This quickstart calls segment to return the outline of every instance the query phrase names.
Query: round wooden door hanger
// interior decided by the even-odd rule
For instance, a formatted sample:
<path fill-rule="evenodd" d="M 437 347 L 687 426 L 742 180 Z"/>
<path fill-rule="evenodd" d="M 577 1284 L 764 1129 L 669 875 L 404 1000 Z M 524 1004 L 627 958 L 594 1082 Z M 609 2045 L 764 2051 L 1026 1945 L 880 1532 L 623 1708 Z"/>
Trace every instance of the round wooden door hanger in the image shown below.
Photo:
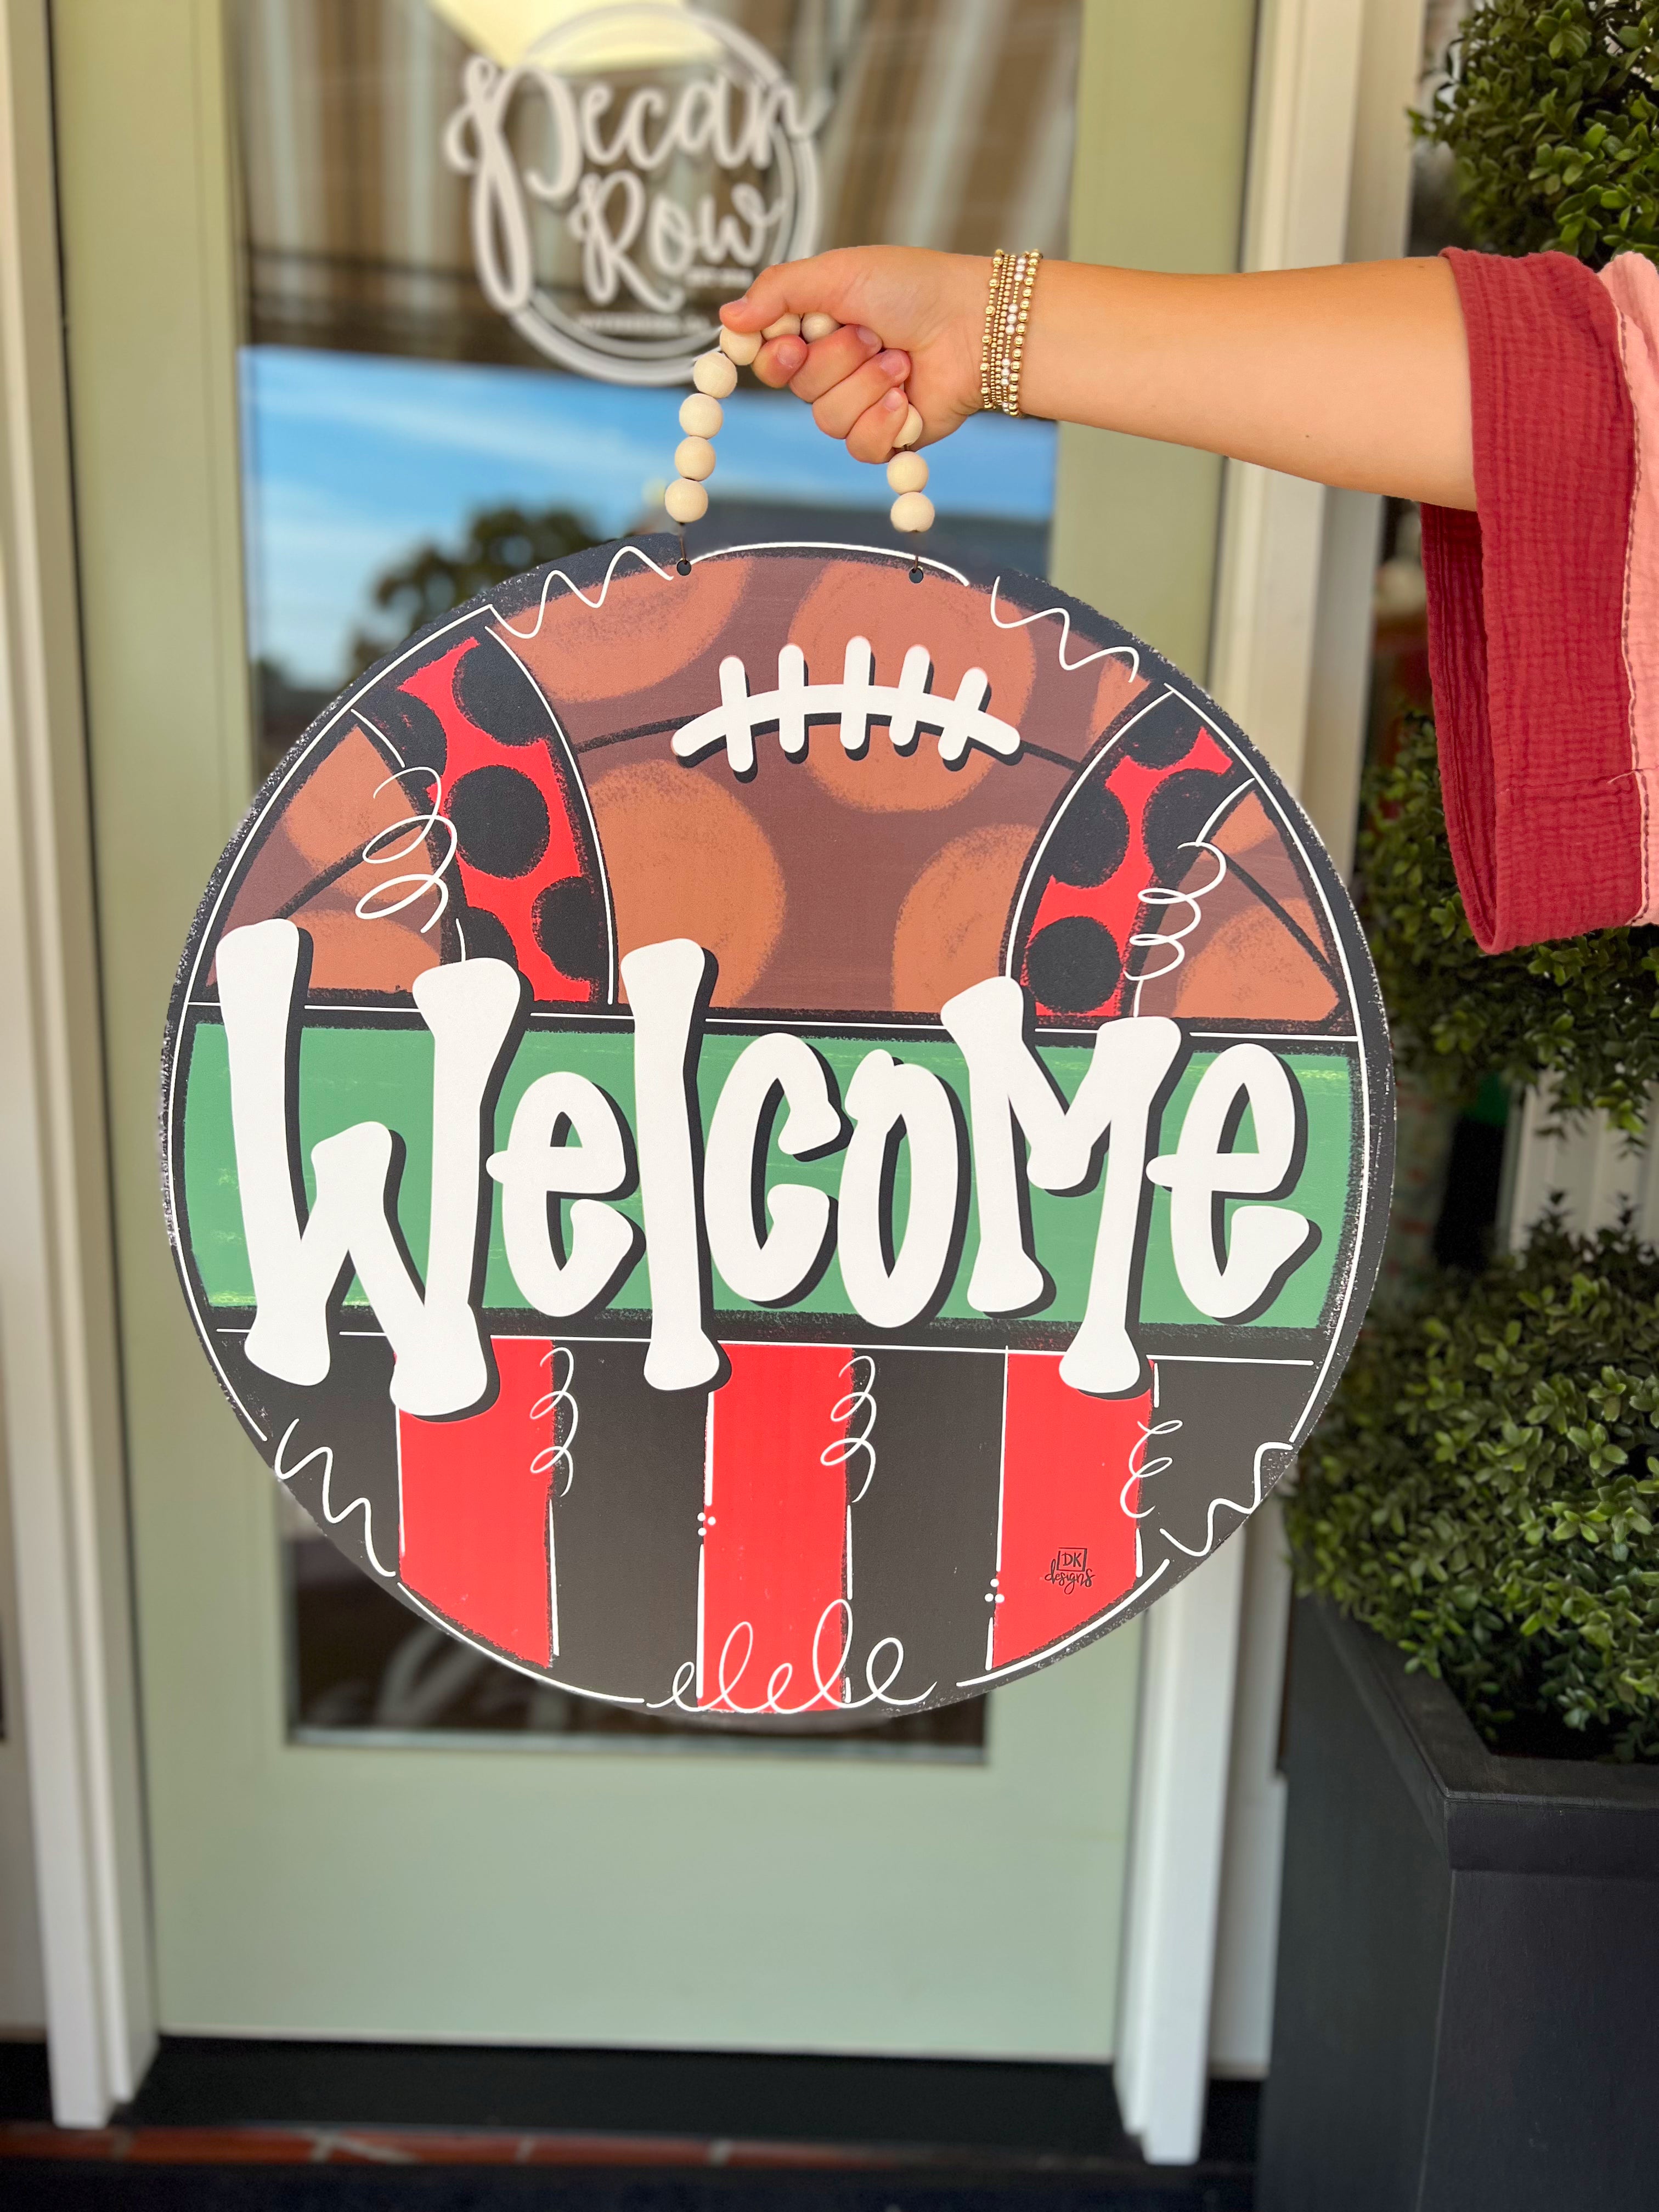
<path fill-rule="evenodd" d="M 1375 975 L 1342 884 L 1301 811 L 1229 720 L 1153 651 L 1045 583 L 852 547 L 769 544 L 679 560 L 668 538 L 599 550 L 510 581 L 430 627 L 351 687 L 287 755 L 223 858 L 195 919 L 172 1005 L 162 1074 L 167 1213 L 190 1310 L 226 1393 L 278 1478 L 337 1545 L 421 1615 L 532 1676 L 653 1713 L 793 1727 L 922 1711 L 1022 1675 L 1133 1616 L 1237 1529 L 1285 1470 L 1333 1387 L 1375 1279 L 1389 1192 L 1390 1063 Z"/>

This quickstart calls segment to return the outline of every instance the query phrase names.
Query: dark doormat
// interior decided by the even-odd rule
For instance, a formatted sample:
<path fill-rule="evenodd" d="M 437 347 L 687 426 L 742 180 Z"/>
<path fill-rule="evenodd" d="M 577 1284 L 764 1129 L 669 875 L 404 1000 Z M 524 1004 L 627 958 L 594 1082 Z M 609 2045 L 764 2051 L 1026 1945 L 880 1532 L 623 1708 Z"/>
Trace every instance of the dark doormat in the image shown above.
<path fill-rule="evenodd" d="M 41 2051 L 1 2051 L 0 2206 L 11 2212 L 368 2212 L 407 2204 L 413 2212 L 495 2212 L 539 2204 L 569 2212 L 1248 2212 L 1252 2202 L 1257 2092 L 1253 2084 L 1212 2083 L 1200 2164 L 1188 2168 L 1149 2167 L 1122 2130 L 1109 2066 L 713 2053 L 317 2044 L 167 2037 L 136 2099 L 103 2130 L 78 2133 L 52 2129 Z"/>
<path fill-rule="evenodd" d="M 888 2146 L 907 2153 L 945 2148 L 953 2165 L 981 2156 L 1097 2160 L 1139 2166 L 1137 2148 L 1123 2131 L 1109 2064 L 604 2048 L 434 2045 L 166 2036 L 137 2096 L 116 2119 L 126 2128 L 240 2126 L 471 2129 L 671 2137 L 690 2141 L 859 2146 Z M 1206 2114 L 1205 2154 L 1233 2166 L 1254 2164 L 1256 2087 L 1252 2083 L 1213 2083 Z"/>
<path fill-rule="evenodd" d="M 318 2168 L 310 2171 L 85 2165 L 27 2161 L 3 2168 L 3 2200 L 9 2212 L 524 2212 L 538 2205 L 554 2212 L 1249 2212 L 1254 2194 L 1249 2177 L 1196 2179 L 1192 2169 L 1170 2169 L 1164 2178 L 980 2176 L 918 2179 L 913 2172 L 888 2177 L 771 2172 L 730 2177 L 643 2175 L 624 2172 L 539 2174 L 532 2170 Z"/>

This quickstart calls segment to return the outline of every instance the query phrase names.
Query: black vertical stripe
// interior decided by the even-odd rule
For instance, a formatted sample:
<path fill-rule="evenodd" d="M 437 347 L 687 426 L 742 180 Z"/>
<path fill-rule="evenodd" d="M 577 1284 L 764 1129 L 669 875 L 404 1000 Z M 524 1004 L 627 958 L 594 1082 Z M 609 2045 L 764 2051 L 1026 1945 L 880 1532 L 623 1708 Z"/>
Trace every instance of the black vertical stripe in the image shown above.
<path fill-rule="evenodd" d="M 1145 1458 L 1149 1463 L 1167 1456 L 1173 1464 L 1143 1484 L 1139 1498 L 1144 1571 L 1149 1571 L 1165 1556 L 1183 1570 L 1207 1543 L 1212 1528 L 1217 1542 L 1237 1531 L 1243 1516 L 1224 1506 L 1211 1516 L 1212 1502 L 1224 1498 L 1237 1507 L 1248 1506 L 1255 1495 L 1256 1455 L 1261 1443 L 1287 1439 L 1312 1388 L 1312 1366 L 1246 1364 L 1237 1357 L 1231 1360 L 1157 1360 L 1157 1408 L 1147 1417 L 1156 1424 L 1179 1422 L 1179 1427 L 1150 1439 Z M 1265 1489 L 1284 1472 L 1287 1454 L 1269 1451 L 1262 1457 L 1261 1479 Z"/>
<path fill-rule="evenodd" d="M 558 1431 L 569 1448 L 569 1467 L 559 1469 L 552 1508 L 558 1638 L 551 1674 L 575 1688 L 654 1702 L 668 1698 L 678 1668 L 696 1657 L 696 1601 L 707 1398 L 703 1392 L 657 1392 L 643 1380 L 644 1345 L 629 1342 L 558 1345 L 559 1370 L 569 1354 L 568 1390 L 576 1417 L 573 1433 L 566 1415 Z"/>
<path fill-rule="evenodd" d="M 394 1364 L 390 1345 L 380 1335 L 345 1337 L 331 1332 L 329 1377 L 322 1387 L 293 1385 L 254 1367 L 245 1354 L 246 1331 L 254 1317 L 251 1311 L 236 1313 L 237 1334 L 215 1334 L 218 1356 L 234 1389 L 266 1434 L 265 1456 L 295 1472 L 285 1484 L 297 1501 L 341 1550 L 382 1587 L 393 1588 L 399 1561 L 398 1414 L 389 1398 Z M 367 1328 L 374 1325 L 365 1309 L 349 1309 L 343 1326 Z M 370 1527 L 374 1559 L 391 1576 L 376 1570 L 366 1539 Z"/>
<path fill-rule="evenodd" d="M 1000 1471 L 1005 1358 L 1003 1353 L 878 1350 L 860 1356 L 874 1363 L 873 1469 L 856 1453 L 848 1465 L 851 1526 L 852 1696 L 855 1701 L 868 1693 L 867 1662 L 884 1638 L 896 1637 L 903 1646 L 903 1663 L 889 1694 L 914 1698 L 934 1686 L 947 1698 L 958 1680 L 984 1671 L 989 1590 L 994 1569 Z M 890 1648 L 876 1660 L 875 1680 L 883 1681 L 893 1663 Z"/>

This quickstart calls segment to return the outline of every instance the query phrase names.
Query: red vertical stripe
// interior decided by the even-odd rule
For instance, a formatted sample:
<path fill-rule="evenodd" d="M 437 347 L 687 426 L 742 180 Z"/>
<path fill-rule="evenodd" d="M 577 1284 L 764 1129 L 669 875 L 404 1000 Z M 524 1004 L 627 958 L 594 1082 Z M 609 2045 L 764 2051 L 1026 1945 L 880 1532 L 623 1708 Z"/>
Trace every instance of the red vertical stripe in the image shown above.
<path fill-rule="evenodd" d="M 702 1569 L 700 1703 L 707 1710 L 823 1711 L 840 1703 L 839 1665 L 845 1646 L 846 1471 L 839 1448 L 846 1435 L 849 1348 L 779 1345 L 728 1346 L 732 1376 L 710 1399 Z M 833 1686 L 828 1698 L 817 1689 L 820 1677 Z"/>
<path fill-rule="evenodd" d="M 990 1664 L 1000 1667 L 1042 1650 L 1092 1619 L 1133 1584 L 1135 1571 L 1136 1474 L 1147 1455 L 1141 1445 L 1152 1415 L 1150 1391 L 1133 1399 L 1101 1399 L 1081 1394 L 1060 1381 L 1058 1358 L 1030 1353 L 1009 1355 L 1004 1424 L 1001 1527 Z"/>
<path fill-rule="evenodd" d="M 402 1578 L 408 1588 L 449 1620 L 505 1653 L 545 1668 L 550 1663 L 552 1638 L 549 1522 L 554 1437 L 550 1342 L 544 1338 L 493 1339 L 501 1389 L 493 1405 L 466 1420 L 440 1422 L 398 1415 Z"/>
<path fill-rule="evenodd" d="M 536 927 L 537 899 L 555 883 L 592 874 L 564 779 L 548 743 L 507 744 L 498 741 L 466 715 L 455 696 L 456 669 L 469 652 L 494 650 L 487 641 L 470 637 L 405 679 L 399 688 L 435 712 L 444 729 L 446 756 L 441 790 L 447 796 L 467 775 L 480 768 L 507 769 L 535 787 L 548 810 L 548 843 L 529 871 L 517 878 L 497 875 L 475 865 L 465 850 L 458 849 L 453 865 L 468 903 L 495 915 L 512 940 L 514 960 L 530 981 L 538 1002 L 583 1000 L 600 995 L 599 986 L 563 975 L 544 950 Z M 423 803 L 429 787 L 417 777 L 407 787 L 410 795 Z"/>
<path fill-rule="evenodd" d="M 1086 805 L 1091 791 L 1107 790 L 1122 806 L 1128 826 L 1125 857 L 1099 884 L 1071 884 L 1053 875 L 1044 884 L 1013 971 L 1030 981 L 1024 966 L 1030 939 L 1057 921 L 1082 915 L 1103 925 L 1123 957 L 1123 975 L 1096 1012 L 1109 1018 L 1121 1014 L 1130 994 L 1128 949 L 1136 929 L 1158 931 L 1162 918 L 1157 905 L 1147 906 L 1146 893 L 1160 881 L 1146 843 L 1147 816 L 1163 787 L 1178 774 L 1224 775 L 1234 764 L 1230 755 L 1190 712 L 1186 750 L 1176 759 L 1154 766 L 1143 765 L 1129 750 L 1114 749 L 1089 778 L 1073 789 L 1073 805 Z M 1197 855 L 1185 851 L 1177 855 L 1176 882 Z M 1167 717 L 1176 710 L 1173 701 L 1161 711 Z"/>

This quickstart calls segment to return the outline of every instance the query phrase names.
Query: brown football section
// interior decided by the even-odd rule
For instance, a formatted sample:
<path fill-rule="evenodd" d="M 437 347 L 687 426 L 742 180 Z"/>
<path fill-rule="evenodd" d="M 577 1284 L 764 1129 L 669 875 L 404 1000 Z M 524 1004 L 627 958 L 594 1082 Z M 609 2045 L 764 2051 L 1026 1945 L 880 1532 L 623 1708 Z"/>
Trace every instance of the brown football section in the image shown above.
<path fill-rule="evenodd" d="M 1243 793 L 1209 840 L 1227 861 L 1227 873 L 1210 888 L 1217 869 L 1200 854 L 1178 887 L 1196 903 L 1196 917 L 1182 908 L 1165 908 L 1164 921 L 1194 920 L 1190 934 L 1180 940 L 1182 959 L 1139 990 L 1136 1011 L 1194 1020 L 1223 1019 L 1318 1024 L 1332 1020 L 1342 1003 L 1344 983 L 1322 907 L 1279 823 L 1255 789 Z"/>
<path fill-rule="evenodd" d="M 1171 691 L 1130 719 L 1064 798 L 1040 841 L 1017 910 L 1010 969 L 1028 985 L 1040 1016 L 1100 1020 L 1133 1013 L 1295 1025 L 1329 1023 L 1342 1001 L 1342 980 L 1323 911 L 1282 824 L 1247 769 L 1184 698 Z"/>
<path fill-rule="evenodd" d="M 385 895 L 387 878 L 410 870 L 429 870 L 417 785 L 398 779 L 386 753 L 361 726 L 350 725 L 271 818 L 244 871 L 225 927 L 231 928 L 275 917 L 295 920 L 312 940 L 311 988 L 377 994 L 407 993 L 417 975 L 441 960 L 443 942 L 437 930 L 422 928 L 433 916 L 434 902 L 429 896 L 384 912 L 401 894 Z"/>
<path fill-rule="evenodd" d="M 316 738 L 312 765 L 271 819 L 246 868 L 228 926 L 276 916 L 295 920 L 312 941 L 311 989 L 377 994 L 408 992 L 418 974 L 442 960 L 487 957 L 508 960 L 527 978 L 538 1004 L 606 1002 L 611 994 L 611 929 L 597 848 L 576 774 L 547 706 L 523 666 L 488 634 L 443 634 L 361 693 L 343 734 Z"/>
<path fill-rule="evenodd" d="M 600 607 L 567 592 L 508 614 L 497 631 L 553 701 L 588 788 L 612 894 L 620 954 L 670 935 L 692 935 L 720 957 L 715 1006 L 784 1011 L 936 1013 L 945 997 L 999 970 L 1007 918 L 1030 845 L 1098 736 L 1143 688 L 1125 659 L 1069 651 L 1059 621 L 1004 598 L 994 618 L 984 594 L 931 570 L 912 584 L 901 563 L 801 554 L 738 556 L 698 562 L 689 577 L 618 569 Z M 757 727 L 753 773 L 738 776 L 722 750 L 687 763 L 673 754 L 673 732 L 720 702 L 722 661 L 738 661 L 750 697 L 776 688 L 782 648 L 799 648 L 809 683 L 840 684 L 850 641 L 867 640 L 877 686 L 896 686 L 910 649 L 927 647 L 932 692 L 950 700 L 974 669 L 989 682 L 985 711 L 1019 729 L 1023 743 L 1012 762 L 977 745 L 951 766 L 929 729 L 901 751 L 879 719 L 849 752 L 834 720 L 811 724 L 803 758 L 787 757 L 774 728 Z"/>

